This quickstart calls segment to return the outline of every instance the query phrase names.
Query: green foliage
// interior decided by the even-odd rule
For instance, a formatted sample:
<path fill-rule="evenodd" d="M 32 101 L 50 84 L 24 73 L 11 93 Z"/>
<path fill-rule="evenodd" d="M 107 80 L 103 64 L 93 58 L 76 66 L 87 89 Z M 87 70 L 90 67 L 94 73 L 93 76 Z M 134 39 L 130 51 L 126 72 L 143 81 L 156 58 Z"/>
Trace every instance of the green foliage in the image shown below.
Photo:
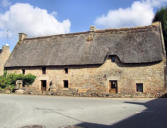
<path fill-rule="evenodd" d="M 167 7 L 163 7 L 165 8 L 162 8 L 156 12 L 156 14 L 153 20 L 153 22 L 160 21 L 162 25 L 162 28 L 164 39 L 166 52 L 167 50 Z"/>
<path fill-rule="evenodd" d="M 17 80 L 23 80 L 24 84 L 27 85 L 31 85 L 34 81 L 36 78 L 37 77 L 31 74 L 24 75 L 22 74 L 16 74 L 14 73 L 10 74 L 4 73 L 4 75 L 2 76 L 0 76 L 0 88 L 4 89 L 5 88 L 6 89 L 13 90 L 15 86 Z"/>
<path fill-rule="evenodd" d="M 2 89 L 9 85 L 9 81 L 3 76 L 0 76 L 0 86 Z"/>
<path fill-rule="evenodd" d="M 31 85 L 34 81 L 36 77 L 36 76 L 29 74 L 28 74 L 23 77 L 23 81 L 25 85 Z"/>
<path fill-rule="evenodd" d="M 6 78 L 7 72 L 5 69 L 4 72 L 3 76 L 5 76 Z"/>

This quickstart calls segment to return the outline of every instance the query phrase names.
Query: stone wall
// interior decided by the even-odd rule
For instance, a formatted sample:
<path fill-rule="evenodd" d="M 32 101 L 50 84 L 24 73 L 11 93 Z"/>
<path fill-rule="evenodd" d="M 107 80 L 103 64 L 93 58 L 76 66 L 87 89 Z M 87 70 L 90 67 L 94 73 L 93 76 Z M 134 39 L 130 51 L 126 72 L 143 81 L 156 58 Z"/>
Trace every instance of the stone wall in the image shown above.
<path fill-rule="evenodd" d="M 116 58 L 115 62 L 111 62 L 111 58 L 108 58 L 103 65 L 95 66 L 73 66 L 67 67 L 68 69 L 68 73 L 65 73 L 64 67 L 47 67 L 46 70 L 46 74 L 42 74 L 42 68 L 38 67 L 30 68 L 25 68 L 25 74 L 31 73 L 32 74 L 37 76 L 36 80 L 35 81 L 32 86 L 32 87 L 38 89 L 36 90 L 41 90 L 41 80 L 46 80 L 47 82 L 47 90 L 54 90 L 54 93 L 58 95 L 81 95 L 90 96 L 95 95 L 99 96 L 108 95 L 113 95 L 109 93 L 109 81 L 112 80 L 117 80 L 118 86 L 118 94 L 114 94 L 118 96 L 122 95 L 123 97 L 135 95 L 147 95 L 152 96 L 157 95 L 165 89 L 165 74 L 164 76 L 165 66 L 166 60 L 164 59 L 160 62 L 148 64 L 124 64 L 120 63 L 118 59 Z M 136 83 L 143 83 L 143 93 L 136 92 Z M 8 69 L 8 73 L 22 73 L 22 69 Z M 69 86 L 68 88 L 64 88 L 64 80 L 68 80 Z"/>
<path fill-rule="evenodd" d="M 6 62 L 10 55 L 10 51 L 9 46 L 4 45 L 1 50 L 0 55 L 0 75 L 3 75 L 4 71 L 4 66 Z"/>

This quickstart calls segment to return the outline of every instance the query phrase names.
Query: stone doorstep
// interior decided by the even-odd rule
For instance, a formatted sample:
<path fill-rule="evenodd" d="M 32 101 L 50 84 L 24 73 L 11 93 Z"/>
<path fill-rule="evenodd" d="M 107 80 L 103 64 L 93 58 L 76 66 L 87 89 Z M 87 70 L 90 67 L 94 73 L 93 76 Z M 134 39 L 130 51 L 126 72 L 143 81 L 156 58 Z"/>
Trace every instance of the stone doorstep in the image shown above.
<path fill-rule="evenodd" d="M 24 94 L 25 91 L 21 89 L 17 90 L 14 92 L 17 94 Z"/>

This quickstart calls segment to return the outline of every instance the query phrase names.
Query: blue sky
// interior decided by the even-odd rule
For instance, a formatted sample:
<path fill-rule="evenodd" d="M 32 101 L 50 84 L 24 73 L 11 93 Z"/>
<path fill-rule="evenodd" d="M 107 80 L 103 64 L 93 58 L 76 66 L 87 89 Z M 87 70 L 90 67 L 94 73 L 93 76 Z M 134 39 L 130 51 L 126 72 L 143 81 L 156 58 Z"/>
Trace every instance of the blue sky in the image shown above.
<path fill-rule="evenodd" d="M 95 25 L 99 29 L 110 28 L 131 27 L 138 26 L 147 25 L 151 24 L 152 19 L 157 9 L 163 6 L 167 6 L 167 0 L 0 0 L 0 47 L 8 42 L 12 50 L 16 43 L 18 38 L 18 33 L 21 32 L 27 33 L 29 37 L 50 35 L 57 34 L 73 32 L 88 31 L 90 26 L 91 25 Z"/>
<path fill-rule="evenodd" d="M 55 11 L 57 13 L 56 18 L 61 21 L 65 19 L 70 19 L 71 23 L 72 23 L 71 28 L 71 32 L 85 31 L 88 30 L 89 26 L 94 24 L 95 19 L 99 16 L 103 14 L 105 14 L 111 9 L 117 9 L 121 7 L 124 8 L 130 6 L 133 1 L 134 0 L 12 0 L 11 3 L 11 4 L 18 3 L 28 3 L 34 6 L 38 7 L 42 9 L 45 9 L 49 12 L 47 13 L 51 13 Z M 2 10 L 6 10 L 6 8 Z M 121 6 L 120 4 L 121 2 Z"/>

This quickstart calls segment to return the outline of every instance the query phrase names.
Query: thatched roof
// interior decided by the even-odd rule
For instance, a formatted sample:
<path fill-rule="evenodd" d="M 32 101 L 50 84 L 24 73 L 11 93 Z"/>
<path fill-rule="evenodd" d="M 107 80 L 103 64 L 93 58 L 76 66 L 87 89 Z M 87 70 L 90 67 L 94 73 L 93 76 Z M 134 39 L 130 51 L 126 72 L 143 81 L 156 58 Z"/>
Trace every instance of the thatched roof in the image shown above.
<path fill-rule="evenodd" d="M 17 44 L 6 64 L 5 67 L 42 66 L 52 66 L 75 65 L 84 65 L 99 64 L 103 64 L 107 56 L 111 55 L 115 55 L 119 58 L 122 63 L 147 63 L 161 61 L 164 53 L 162 45 L 161 33 L 160 24 L 155 24 L 157 25 L 152 25 L 148 26 L 135 28 L 115 29 L 97 30 L 93 32 L 90 31 L 86 32 L 66 34 L 57 35 L 44 37 L 31 38 L 27 38 Z"/>

